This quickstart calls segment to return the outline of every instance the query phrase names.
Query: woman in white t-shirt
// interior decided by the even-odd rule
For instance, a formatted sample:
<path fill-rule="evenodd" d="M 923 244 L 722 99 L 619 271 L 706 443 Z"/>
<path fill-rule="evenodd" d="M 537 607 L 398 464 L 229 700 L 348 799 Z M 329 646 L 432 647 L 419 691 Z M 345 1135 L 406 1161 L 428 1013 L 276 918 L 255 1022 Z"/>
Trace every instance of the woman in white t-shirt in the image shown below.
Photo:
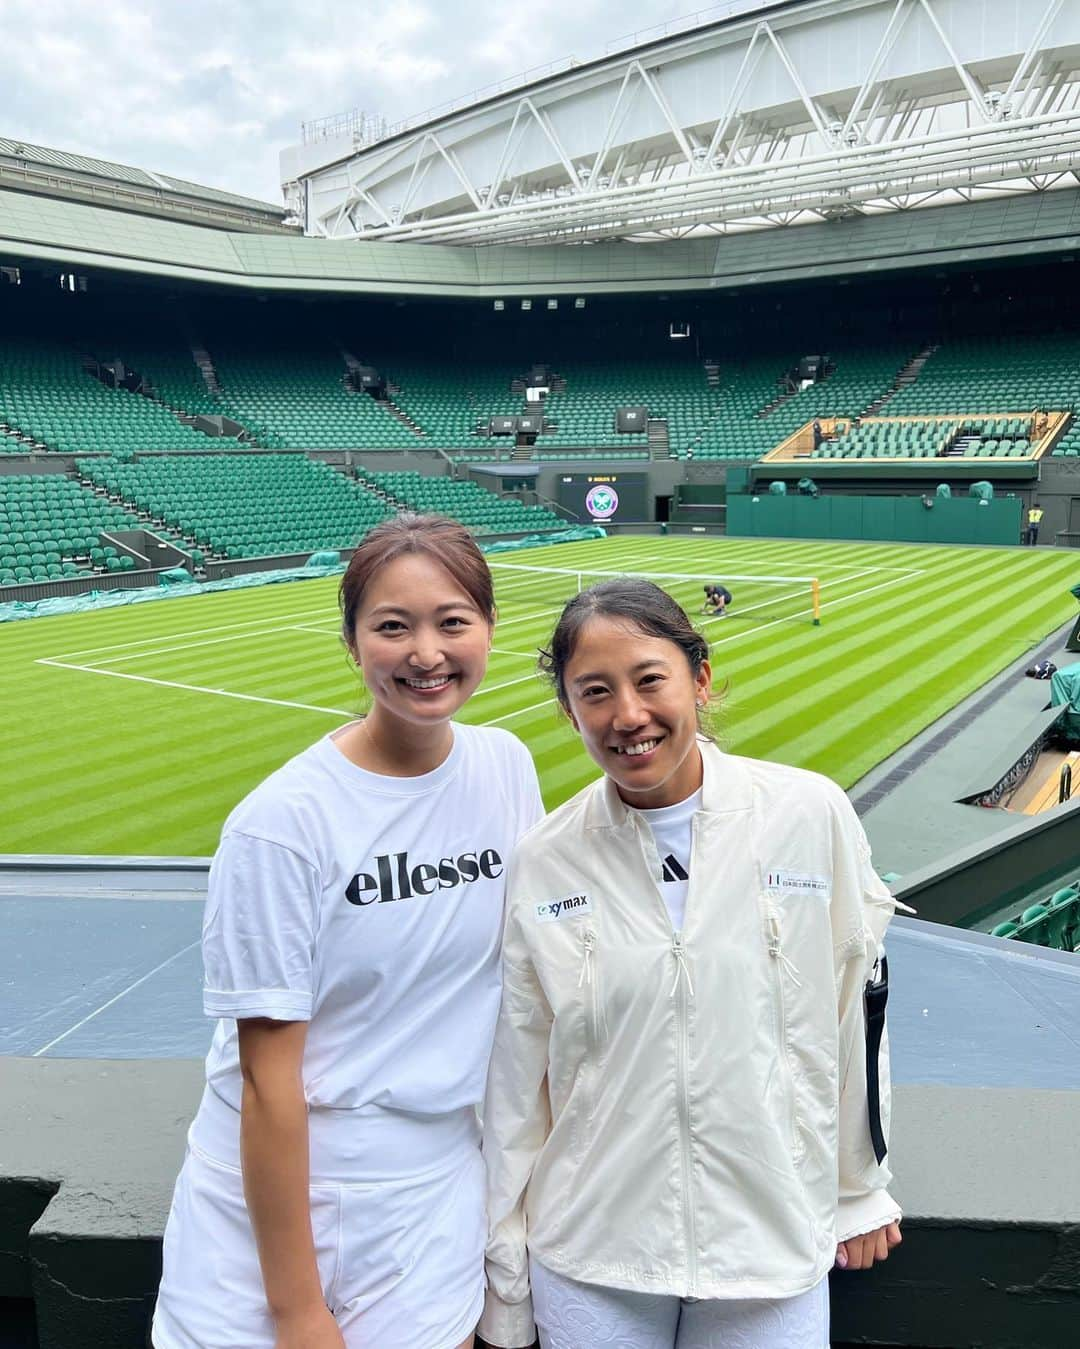
<path fill-rule="evenodd" d="M 207 1063 L 207 1080 L 167 1225 L 153 1344 L 164 1349 L 452 1349 L 470 1345 L 483 1300 L 484 1208 L 477 1119 L 499 1000 L 499 948 L 507 858 L 519 835 L 543 814 L 530 754 L 511 733 L 451 722 L 484 676 L 495 616 L 490 571 L 467 530 L 442 518 L 402 515 L 375 528 L 356 549 L 341 584 L 344 639 L 373 700 L 369 715 L 329 734 L 270 776 L 230 814 L 212 868 L 204 923 L 205 1011 L 219 1020 Z"/>

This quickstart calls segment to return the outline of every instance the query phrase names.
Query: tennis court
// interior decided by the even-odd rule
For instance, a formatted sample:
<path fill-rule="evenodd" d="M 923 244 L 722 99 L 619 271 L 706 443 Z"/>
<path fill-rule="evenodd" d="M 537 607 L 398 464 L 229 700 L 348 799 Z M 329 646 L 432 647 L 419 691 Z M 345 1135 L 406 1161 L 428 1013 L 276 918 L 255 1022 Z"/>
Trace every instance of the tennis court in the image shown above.
<path fill-rule="evenodd" d="M 505 726 L 526 741 L 535 756 L 549 807 L 566 798 L 593 776 L 593 769 L 534 668 L 563 600 L 602 573 L 641 573 L 653 576 L 691 611 L 711 643 L 717 688 L 725 690 L 715 727 L 727 748 L 822 770 L 847 786 L 984 681 L 1075 615 L 1076 559 L 1047 551 L 641 536 L 560 545 L 493 557 L 500 615 L 488 677 L 461 715 L 466 721 Z M 339 639 L 334 578 L 11 624 L 0 630 L 0 688 L 7 711 L 2 770 L 12 789 L 0 826 L 0 852 L 202 855 L 212 852 L 221 822 L 238 799 L 284 759 L 362 710 L 365 697 Z M 705 580 L 726 583 L 735 598 L 726 618 L 699 614 Z M 814 626 L 811 577 L 819 582 L 820 626 Z"/>

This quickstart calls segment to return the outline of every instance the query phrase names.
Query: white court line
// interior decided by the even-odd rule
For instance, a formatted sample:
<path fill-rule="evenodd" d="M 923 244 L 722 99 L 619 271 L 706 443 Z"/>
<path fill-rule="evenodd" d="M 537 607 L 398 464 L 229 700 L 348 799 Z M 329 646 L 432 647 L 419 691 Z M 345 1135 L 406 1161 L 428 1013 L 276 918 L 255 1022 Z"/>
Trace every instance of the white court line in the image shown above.
<path fill-rule="evenodd" d="M 124 655 L 107 657 L 91 663 L 87 668 L 96 668 L 123 662 L 136 660 L 179 651 L 183 652 L 202 647 L 261 638 L 266 634 L 288 631 L 300 631 L 311 632 L 320 630 L 289 624 L 276 627 L 266 627 L 257 632 L 237 633 L 227 636 L 169 646 L 161 646 Z M 43 659 L 34 663 L 48 663 Z M 323 631 L 319 635 L 329 635 Z"/>
<path fill-rule="evenodd" d="M 491 649 L 492 654 L 500 655 L 532 660 L 536 659 L 536 652 L 530 652 L 524 653 L 493 647 Z"/>
<path fill-rule="evenodd" d="M 168 958 L 62 1033 L 33 1053 L 30 1057 L 37 1057 L 42 1055 L 110 1007 L 180 957 L 201 944 L 201 937 L 189 944 Z"/>
<path fill-rule="evenodd" d="M 216 695 L 239 700 L 341 716 L 353 719 L 356 710 L 347 710 L 241 693 L 222 689 L 215 689 L 174 681 L 170 681 L 90 666 L 84 666 L 67 663 L 52 659 L 41 659 L 35 663 L 79 672 L 117 678 L 175 689 Z"/>
<path fill-rule="evenodd" d="M 501 690 L 509 687 L 540 678 L 537 674 L 532 673 L 489 687 L 482 687 L 473 694 L 472 698 L 484 696 Z"/>
<path fill-rule="evenodd" d="M 78 672 L 110 676 L 163 687 L 272 705 L 313 711 L 353 718 L 356 712 L 293 701 L 248 694 L 222 689 L 214 689 L 187 683 L 131 674 L 91 665 L 85 666 L 42 658 L 35 663 Z M 471 697 L 475 698 L 488 695 L 519 684 L 538 678 L 535 673 L 526 675 L 491 686 L 479 688 Z"/>
<path fill-rule="evenodd" d="M 232 698 L 238 700 L 316 712 L 353 719 L 355 711 L 247 694 L 221 689 L 213 689 L 176 681 L 170 681 L 91 666 L 72 664 L 56 658 L 39 658 L 35 663 L 81 672 L 125 679 L 170 688 Z M 710 642 L 710 649 L 754 634 L 813 613 L 812 608 L 795 613 Z M 906 576 L 923 573 L 907 571 L 879 584 L 837 599 L 823 602 L 819 607 L 823 610 L 896 584 Z M 557 698 L 551 697 L 528 707 L 520 708 L 482 724 L 494 725 L 555 702 Z M 531 674 L 478 691 L 473 697 L 496 692 L 502 689 L 534 679 L 535 675 Z M 560 612 L 560 607 L 543 610 L 508 622 L 503 626 L 532 621 L 546 613 Z M 860 573 L 854 573 L 844 578 L 833 580 L 830 584 L 841 584 L 869 571 L 886 569 L 867 569 Z M 231 638 L 215 639 L 206 643 L 192 643 L 187 646 L 215 644 L 219 641 L 237 640 L 235 636 Z M 229 627 L 252 626 L 248 622 Z M 152 651 L 139 654 L 151 655 L 157 652 Z M 263 632 L 276 630 L 263 627 Z M 777 603 L 775 598 L 766 603 Z M 185 646 L 171 649 L 189 649 Z M 254 634 L 237 634 L 242 637 Z M 129 647 L 135 643 L 121 644 Z M 114 647 L 96 650 L 118 649 Z M 205 629 L 212 631 L 221 629 Z"/>
<path fill-rule="evenodd" d="M 258 632 L 232 632 L 229 636 L 165 646 L 158 646 L 124 655 L 108 657 L 92 663 L 96 666 L 112 665 L 158 655 L 244 640 L 279 631 L 302 631 L 325 635 L 337 635 L 337 629 L 323 628 L 302 624 L 282 624 L 262 627 Z M 840 585 L 874 572 L 885 570 L 899 571 L 899 569 L 887 569 L 870 567 L 844 576 L 829 579 L 825 584 Z M 794 598 L 804 592 L 800 591 L 789 595 L 771 597 L 759 604 L 739 608 L 740 615 Z M 507 620 L 502 626 L 510 626 L 536 616 L 535 612 L 525 618 Z M 35 663 L 57 663 L 65 657 L 41 658 Z M 559 609 L 545 609 L 539 613 L 556 613 Z M 499 652 L 508 655 L 517 656 L 522 653 Z M 907 575 L 923 574 L 920 572 L 906 572 Z M 143 639 L 147 642 L 157 639 Z M 107 650 L 116 648 L 97 648 Z M 92 650 L 85 654 L 93 654 Z"/>
<path fill-rule="evenodd" d="M 209 633 L 232 631 L 236 629 L 261 625 L 264 631 L 275 630 L 267 627 L 266 617 L 260 619 L 256 619 L 181 632 L 177 632 L 94 648 L 84 649 L 66 653 L 60 653 L 49 659 L 64 660 L 79 656 L 91 655 L 112 650 L 122 650 L 162 640 L 170 640 L 176 637 L 190 636 L 199 637 Z M 278 614 L 270 616 L 275 623 L 279 620 L 312 618 L 320 610 L 309 608 L 292 613 Z"/>
<path fill-rule="evenodd" d="M 538 618 L 548 614 L 561 613 L 563 606 L 559 605 L 557 606 L 533 611 L 526 615 L 499 623 L 497 631 L 508 627 L 527 622 L 533 622 Z"/>
<path fill-rule="evenodd" d="M 557 701 L 556 697 L 552 696 L 542 701 L 527 707 L 521 708 L 494 719 L 481 723 L 483 726 L 493 726 L 517 716 L 533 711 Z"/>

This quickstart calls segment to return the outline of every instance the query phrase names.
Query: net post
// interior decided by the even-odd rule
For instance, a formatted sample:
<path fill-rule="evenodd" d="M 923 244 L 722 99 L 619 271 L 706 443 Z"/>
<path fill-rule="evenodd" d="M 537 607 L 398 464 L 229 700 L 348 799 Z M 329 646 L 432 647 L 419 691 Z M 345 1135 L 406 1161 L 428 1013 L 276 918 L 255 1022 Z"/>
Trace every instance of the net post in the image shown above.
<path fill-rule="evenodd" d="M 820 626 L 820 587 L 818 578 L 814 577 L 811 582 L 812 594 L 812 607 L 813 617 L 812 622 L 814 626 Z"/>

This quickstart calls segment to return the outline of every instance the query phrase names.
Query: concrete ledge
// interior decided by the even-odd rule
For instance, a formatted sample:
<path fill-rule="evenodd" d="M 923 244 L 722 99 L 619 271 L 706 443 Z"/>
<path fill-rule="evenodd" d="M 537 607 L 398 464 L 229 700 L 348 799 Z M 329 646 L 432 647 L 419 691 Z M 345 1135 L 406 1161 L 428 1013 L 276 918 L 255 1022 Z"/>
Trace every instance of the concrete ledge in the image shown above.
<path fill-rule="evenodd" d="M 902 1086 L 895 1092 L 892 1158 L 907 1240 L 885 1267 L 863 1274 L 834 1274 L 834 1343 L 948 1347 L 977 1344 L 992 1349 L 1060 1349 L 1074 1342 L 1080 1306 L 1080 1178 L 1075 1146 L 1080 1094 L 1068 1091 Z M 0 1298 L 36 1308 L 39 1349 L 143 1349 L 160 1269 L 160 1240 L 176 1173 L 182 1161 L 186 1129 L 202 1090 L 202 1065 L 193 1061 L 120 1061 L 7 1059 L 0 1108 L 0 1134 L 5 1140 L 0 1174 Z"/>

